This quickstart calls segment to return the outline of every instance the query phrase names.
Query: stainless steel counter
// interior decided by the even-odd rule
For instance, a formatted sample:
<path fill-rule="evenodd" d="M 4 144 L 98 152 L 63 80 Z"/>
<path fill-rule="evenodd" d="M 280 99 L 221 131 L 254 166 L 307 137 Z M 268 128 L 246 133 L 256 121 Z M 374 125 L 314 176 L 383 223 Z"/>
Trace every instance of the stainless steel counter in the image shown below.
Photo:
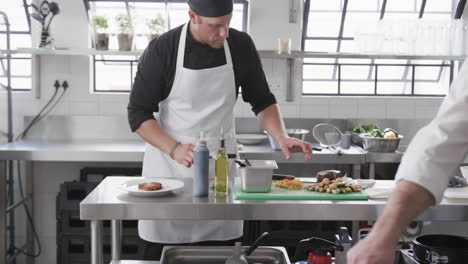
<path fill-rule="evenodd" d="M 37 141 L 31 140 L 14 142 L 0 146 L 0 160 L 19 160 L 42 161 L 75 161 L 84 162 L 88 161 L 109 162 L 142 162 L 145 146 L 144 141 L 130 140 L 126 141 L 120 140 L 101 140 L 54 141 Z"/>
<path fill-rule="evenodd" d="M 235 220 L 375 220 L 381 213 L 384 208 L 386 200 L 352 201 L 320 201 L 306 200 L 302 201 L 254 200 L 234 200 L 231 193 L 226 199 L 217 199 L 212 196 L 199 198 L 192 196 L 192 179 L 184 179 L 185 187 L 171 195 L 160 197 L 134 197 L 117 188 L 121 183 L 132 178 L 128 177 L 107 177 L 80 204 L 80 217 L 85 220 L 104 220 L 117 219 L 121 220 L 140 219 L 202 219 Z M 443 200 L 441 204 L 428 210 L 417 219 L 421 220 L 446 221 L 468 221 L 468 200 Z M 394 181 L 377 181 L 375 188 L 390 188 L 394 185 Z"/>

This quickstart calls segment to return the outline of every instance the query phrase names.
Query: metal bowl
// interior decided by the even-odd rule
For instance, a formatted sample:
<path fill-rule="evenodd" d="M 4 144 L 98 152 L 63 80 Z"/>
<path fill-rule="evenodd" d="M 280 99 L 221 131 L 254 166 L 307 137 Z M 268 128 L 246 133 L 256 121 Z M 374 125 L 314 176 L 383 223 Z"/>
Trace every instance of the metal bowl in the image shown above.
<path fill-rule="evenodd" d="M 289 137 L 292 137 L 297 138 L 301 140 L 305 140 L 306 136 L 310 131 L 311 130 L 305 129 L 286 129 L 286 131 Z M 272 149 L 276 150 L 280 150 L 279 144 L 266 132 L 268 131 L 264 131 L 268 136 L 269 141 Z"/>
<path fill-rule="evenodd" d="M 403 137 L 404 136 L 399 135 L 399 137 L 395 139 L 391 139 L 377 138 L 366 136 L 361 136 L 363 143 L 364 149 L 370 152 L 384 152 L 386 153 L 390 152 L 395 152 L 398 148 L 400 141 Z"/>

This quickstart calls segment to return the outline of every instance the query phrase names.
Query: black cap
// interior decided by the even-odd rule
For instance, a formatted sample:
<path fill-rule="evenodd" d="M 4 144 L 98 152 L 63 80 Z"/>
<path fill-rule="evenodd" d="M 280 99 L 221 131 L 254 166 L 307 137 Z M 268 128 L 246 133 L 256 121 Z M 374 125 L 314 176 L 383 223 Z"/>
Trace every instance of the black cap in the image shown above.
<path fill-rule="evenodd" d="M 207 17 L 220 17 L 232 13 L 233 9 L 233 0 L 188 0 L 188 5 L 197 15 Z"/>

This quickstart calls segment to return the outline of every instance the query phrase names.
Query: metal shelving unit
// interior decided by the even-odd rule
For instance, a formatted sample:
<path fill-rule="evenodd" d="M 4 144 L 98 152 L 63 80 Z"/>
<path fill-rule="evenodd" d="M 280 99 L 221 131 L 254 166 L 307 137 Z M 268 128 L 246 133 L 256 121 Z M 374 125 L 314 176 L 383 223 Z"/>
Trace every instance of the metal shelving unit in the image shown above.
<path fill-rule="evenodd" d="M 280 54 L 274 50 L 258 50 L 259 54 L 261 58 L 284 59 L 322 58 L 332 58 L 355 59 L 388 59 L 411 60 L 439 60 L 462 61 L 467 57 L 464 55 L 416 55 L 394 54 L 366 54 L 352 53 L 330 52 L 315 52 L 293 51 L 289 54 L 282 53 Z M 143 52 L 143 50 L 122 51 L 116 50 L 77 49 L 51 49 L 29 48 L 19 48 L 19 49 L 8 51 L 2 50 L 0 53 L 7 54 L 21 54 L 44 55 L 57 55 L 80 56 L 112 55 L 121 56 L 140 56 Z"/>

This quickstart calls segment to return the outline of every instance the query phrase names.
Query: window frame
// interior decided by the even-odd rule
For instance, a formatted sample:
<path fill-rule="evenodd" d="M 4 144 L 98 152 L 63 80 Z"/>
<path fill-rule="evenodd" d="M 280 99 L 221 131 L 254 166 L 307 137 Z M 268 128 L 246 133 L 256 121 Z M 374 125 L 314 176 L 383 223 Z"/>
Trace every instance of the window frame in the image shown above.
<path fill-rule="evenodd" d="M 10 29 L 10 38 L 12 34 L 13 35 L 30 35 L 31 37 L 31 19 L 29 11 L 29 5 L 27 1 L 28 0 L 22 0 L 23 4 L 24 11 L 25 13 L 28 26 L 28 30 L 26 31 L 17 31 L 19 30 L 11 31 Z M 18 77 L 25 78 L 29 78 L 31 81 L 31 88 L 28 89 L 14 88 L 11 84 L 11 88 L 13 92 L 28 92 L 32 91 L 32 72 L 31 75 L 27 76 L 16 76 L 17 79 Z M 11 62 L 20 60 L 29 60 L 32 66 L 32 57 L 17 57 L 11 56 L 10 58 Z M 3 69 L 3 72 L 6 67 L 7 67 L 4 62 L 4 59 L 0 59 L 0 65 Z M 6 36 L 7 32 L 6 29 L 4 30 L 0 30 L 0 34 L 5 34 Z M 0 77 L 4 78 L 8 78 L 6 74 L 2 75 L 0 75 Z M 10 78 L 14 78 L 16 77 L 11 75 L 11 69 L 7 69 L 10 71 Z M 5 88 L 0 87 L 0 91 Z M 10 67 L 11 68 L 11 65 L 14 63 L 10 63 Z M 2 86 L 7 86 L 2 83 Z M 11 23 L 12 25 L 12 21 L 8 21 Z"/>
<path fill-rule="evenodd" d="M 104 56 L 101 56 L 101 59 L 97 59 L 95 54 L 93 55 L 92 62 L 93 86 L 92 93 L 108 93 L 112 94 L 125 93 L 130 93 L 134 80 L 133 71 L 133 67 L 137 67 L 138 63 L 139 56 L 133 56 L 136 58 L 125 60 L 120 60 L 104 59 Z M 111 62 L 116 62 L 125 63 L 129 64 L 130 76 L 130 90 L 102 90 L 96 89 L 96 62 L 104 62 L 102 63 Z M 122 2 L 127 4 L 126 6 L 128 10 L 128 2 L 151 3 L 187 3 L 187 0 L 83 0 L 88 16 L 88 12 L 90 8 L 89 2 Z M 234 4 L 243 4 L 243 10 L 242 29 L 244 32 L 247 30 L 248 16 L 248 6 L 249 4 L 247 0 L 233 0 Z M 89 22 L 89 15 L 88 20 Z"/>
<path fill-rule="evenodd" d="M 374 79 L 362 80 L 363 81 L 374 81 L 374 93 L 341 93 L 340 87 L 341 85 L 341 66 L 352 65 L 352 63 L 339 63 L 339 58 L 335 58 L 334 63 L 312 62 L 303 62 L 303 70 L 305 65 L 335 65 L 331 79 L 325 81 L 336 82 L 338 88 L 336 93 L 305 93 L 302 85 L 301 92 L 302 96 L 368 96 L 377 97 L 381 96 L 386 97 L 443 97 L 446 95 L 434 94 L 415 94 L 415 76 L 414 74 L 416 67 L 440 66 L 441 67 L 436 81 L 440 81 L 443 70 L 448 67 L 450 71 L 449 74 L 449 83 L 452 83 L 454 77 L 455 62 L 452 60 L 441 60 L 441 64 L 419 63 L 412 63 L 408 59 L 406 64 L 375 63 L 375 59 L 371 59 L 371 63 L 357 63 L 354 65 L 364 66 L 370 66 L 369 70 L 374 72 Z M 378 93 L 378 66 L 405 66 L 405 72 L 412 70 L 411 83 L 411 94 L 406 94 L 397 93 L 387 94 Z M 340 9 L 341 7 L 341 18 L 339 32 L 337 37 L 324 37 L 308 36 L 308 32 L 310 9 L 310 4 L 311 0 L 304 0 L 303 23 L 301 45 L 301 50 L 305 52 L 306 41 L 315 40 L 332 40 L 337 42 L 336 52 L 340 51 L 342 40 L 354 40 L 354 37 L 344 37 L 343 34 L 349 0 L 341 0 Z M 455 14 L 455 18 L 460 18 L 463 11 L 465 0 L 459 0 L 457 10 L 452 10 L 451 15 Z M 380 14 L 379 18 L 383 19 L 385 15 L 386 11 L 387 0 L 381 0 Z M 418 12 L 418 17 L 422 18 L 424 14 L 427 0 L 422 0 Z M 302 84 L 306 81 L 310 81 L 314 79 L 304 79 L 304 74 L 303 72 Z M 415 13 L 411 12 L 399 11 L 398 13 Z M 373 12 L 375 11 L 361 11 L 365 13 Z M 417 1 L 415 1 L 415 7 L 417 7 Z M 336 71 L 338 78 L 335 78 Z M 438 12 L 430 12 L 433 13 L 440 13 Z M 447 12 L 441 12 L 445 14 Z"/>

